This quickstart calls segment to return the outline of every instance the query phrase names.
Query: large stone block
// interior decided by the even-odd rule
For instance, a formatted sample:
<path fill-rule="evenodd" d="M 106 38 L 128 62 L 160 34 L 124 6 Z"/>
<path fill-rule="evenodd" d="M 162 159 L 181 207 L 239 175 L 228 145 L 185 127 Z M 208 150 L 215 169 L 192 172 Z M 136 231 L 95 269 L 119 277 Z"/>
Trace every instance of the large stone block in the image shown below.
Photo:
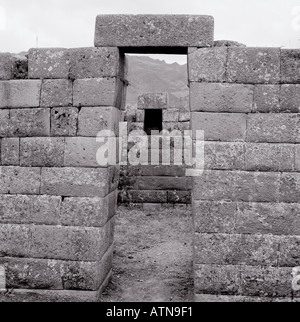
<path fill-rule="evenodd" d="M 32 79 L 68 79 L 69 75 L 70 64 L 69 51 L 63 48 L 36 48 L 34 49 L 30 49 L 28 56 L 28 60 L 29 78 Z"/>
<path fill-rule="evenodd" d="M 96 20 L 95 43 L 95 47 L 205 47 L 212 46 L 214 36 L 214 20 L 212 16 L 170 15 L 99 15 Z"/>
<path fill-rule="evenodd" d="M 300 235 L 300 207 L 298 204 L 274 203 L 231 202 L 221 201 L 217 202 L 213 201 L 194 201 L 194 209 L 195 231 L 199 233 L 205 233 L 209 234 L 213 233 L 230 234 L 261 234 L 265 235 L 269 234 L 278 235 Z"/>
<path fill-rule="evenodd" d="M 57 107 L 59 108 L 55 108 L 51 109 L 51 136 L 64 136 L 62 137 L 76 136 L 77 132 L 78 116 L 78 108 L 72 107 Z"/>
<path fill-rule="evenodd" d="M 72 290 L 98 290 L 101 284 L 107 275 L 108 271 L 109 261 L 111 264 L 111 249 L 100 262 L 79 262 L 38 259 L 30 259 L 4 258 L 0 258 L 0 264 L 4 266 L 6 270 L 7 281 L 6 281 L 8 290 L 11 288 L 16 289 L 20 288 L 25 289 Z M 105 266 L 104 260 L 107 262 Z"/>
<path fill-rule="evenodd" d="M 1 164 L 4 165 L 9 165 L 16 166 L 20 165 L 20 154 L 19 156 L 20 148 L 20 142 L 19 138 L 3 138 L 1 141 Z"/>
<path fill-rule="evenodd" d="M 195 138 L 195 131 L 200 130 L 204 131 L 205 141 L 222 141 L 229 142 L 244 141 L 246 136 L 246 125 L 247 115 L 243 114 L 227 113 L 192 113 L 191 124 L 193 132 Z"/>
<path fill-rule="evenodd" d="M 104 198 L 97 197 L 91 198 L 65 198 L 61 205 L 61 211 L 60 220 L 62 225 L 69 226 L 97 227 L 102 227 L 115 215 L 117 202 L 117 191 L 115 191 L 110 194 Z"/>
<path fill-rule="evenodd" d="M 278 266 L 283 267 L 299 267 L 300 261 L 299 246 L 300 248 L 300 236 L 279 236 L 279 243 L 280 245 L 278 257 Z M 299 296 L 300 295 L 298 291 L 298 298 Z M 292 274 L 292 269 L 290 271 Z"/>
<path fill-rule="evenodd" d="M 0 223 L 21 224 L 53 225 L 60 225 L 60 209 L 61 199 L 60 197 L 44 196 L 11 195 L 10 195 L 0 195 Z"/>
<path fill-rule="evenodd" d="M 121 108 L 123 96 L 123 88 L 124 84 L 117 78 L 98 78 L 96 79 L 85 79 L 75 80 L 73 90 L 73 105 L 81 107 L 82 106 L 111 106 Z"/>
<path fill-rule="evenodd" d="M 212 170 L 245 170 L 245 158 L 244 143 L 234 143 L 212 142 L 206 142 L 204 148 L 204 158 L 205 164 L 204 162 L 205 169 Z"/>
<path fill-rule="evenodd" d="M 0 80 L 9 80 L 13 78 L 13 60 L 11 54 L 7 53 L 0 53 Z"/>
<path fill-rule="evenodd" d="M 168 192 L 166 191 L 162 191 L 156 190 L 158 191 L 144 190 L 130 190 L 128 191 L 121 191 L 120 190 L 118 200 L 119 198 L 119 202 L 124 203 L 143 203 L 156 204 L 167 203 L 168 201 Z"/>
<path fill-rule="evenodd" d="M 138 98 L 138 109 L 142 110 L 151 109 L 167 109 L 169 104 L 169 97 L 168 93 L 144 93 L 146 94 L 139 95 Z"/>
<path fill-rule="evenodd" d="M 98 149 L 103 145 L 100 143 L 96 142 L 96 138 L 86 138 L 78 137 L 76 138 L 66 138 L 66 146 L 65 151 L 64 166 L 69 167 L 100 167 L 97 161 L 96 157 Z"/>
<path fill-rule="evenodd" d="M 234 171 L 210 171 L 206 170 L 202 176 L 194 178 L 194 191 L 193 189 L 194 200 L 225 201 L 236 201 L 259 202 L 278 202 L 279 198 L 280 180 L 280 173 L 267 173 L 259 172 L 261 173 Z"/>
<path fill-rule="evenodd" d="M 236 47 L 228 49 L 228 64 L 227 75 L 229 82 L 251 84 L 276 84 L 280 83 L 280 48 L 250 48 Z"/>
<path fill-rule="evenodd" d="M 229 266 L 209 265 L 195 265 L 195 291 L 197 294 L 201 293 L 223 295 L 221 294 L 231 295 L 235 295 L 239 294 L 240 288 L 240 278 L 241 270 L 240 266 L 235 266 L 227 265 Z"/>
<path fill-rule="evenodd" d="M 195 263 L 199 264 L 228 265 L 245 265 L 269 267 L 270 266 L 277 266 L 278 260 L 278 251 L 280 243 L 279 242 L 278 237 L 269 235 L 239 235 L 217 234 L 196 234 L 195 241 Z"/>
<path fill-rule="evenodd" d="M 225 84 L 207 83 L 191 83 L 190 86 L 191 108 L 192 111 L 209 112 L 216 112 L 223 113 L 221 112 L 242 113 L 251 113 L 253 104 L 253 93 L 254 87 L 251 85 Z"/>
<path fill-rule="evenodd" d="M 273 143 L 300 143 L 300 114 L 282 114 L 284 113 L 277 114 L 271 113 L 273 114 L 256 114 L 248 115 L 247 130 L 247 142 Z"/>
<path fill-rule="evenodd" d="M 60 167 L 64 166 L 65 138 L 20 138 L 20 166 L 26 166 L 51 167 Z"/>
<path fill-rule="evenodd" d="M 1 110 L 0 108 L 0 137 L 6 137 L 8 136 L 8 132 L 10 120 L 10 110 L 6 109 L 7 110 Z"/>
<path fill-rule="evenodd" d="M 273 297 L 283 297 L 292 297 L 291 280 L 291 276 L 292 268 L 265 267 L 242 266 L 240 278 L 241 294 L 248 296 Z"/>
<path fill-rule="evenodd" d="M 119 175 L 116 167 L 112 167 L 105 169 L 74 168 L 42 168 L 42 177 L 41 192 L 42 194 L 55 195 L 69 197 L 104 197 L 112 191 L 114 191 L 117 184 Z"/>
<path fill-rule="evenodd" d="M 66 107 L 72 105 L 73 96 L 72 96 L 73 86 L 71 81 L 62 79 L 63 80 L 44 80 L 42 84 L 41 96 L 41 100 L 40 107 Z"/>
<path fill-rule="evenodd" d="M 254 91 L 254 101 L 253 112 L 267 113 L 272 112 L 279 112 L 281 111 L 280 104 L 280 85 L 256 85 Z"/>
<path fill-rule="evenodd" d="M 283 112 L 300 113 L 300 85 L 288 84 L 286 85 L 282 85 L 281 88 L 280 109 Z"/>
<path fill-rule="evenodd" d="M 246 165 L 246 170 L 253 171 L 275 171 L 273 172 L 282 171 L 293 171 L 295 167 L 294 163 L 295 161 L 295 146 L 291 144 L 266 144 L 268 143 L 256 144 L 248 143 L 245 145 L 246 151 L 245 155 Z"/>
<path fill-rule="evenodd" d="M 1 257 L 21 257 L 45 259 L 51 259 L 77 261 L 100 261 L 113 242 L 114 224 L 114 219 L 112 219 L 102 228 L 63 227 L 57 226 L 34 226 L 22 225 L 0 224 L 0 253 Z"/>
<path fill-rule="evenodd" d="M 188 55 L 188 76 L 190 82 L 226 82 L 226 65 L 227 61 L 228 49 L 226 48 L 201 48 L 194 51 Z"/>
<path fill-rule="evenodd" d="M 92 47 L 90 48 L 82 48 L 70 49 L 70 59 L 71 63 L 70 70 L 70 78 L 73 79 L 99 78 L 104 77 L 124 77 L 124 65 L 125 63 L 120 55 L 119 48 L 96 48 Z"/>
<path fill-rule="evenodd" d="M 300 50 L 298 49 L 281 49 L 281 79 L 282 83 L 286 83 L 299 84 L 300 82 Z"/>
<path fill-rule="evenodd" d="M 34 109 L 26 109 L 10 110 L 10 116 L 8 132 L 8 136 L 15 137 L 41 137 L 50 136 L 50 109 L 43 109 L 38 108 Z"/>
<path fill-rule="evenodd" d="M 113 107 L 83 107 L 80 111 L 79 115 L 78 124 L 78 136 L 87 137 L 91 137 L 95 138 L 100 131 L 105 130 L 109 130 L 114 132 L 116 136 L 119 134 L 119 123 L 121 120 L 121 114 L 119 110 Z"/>
<path fill-rule="evenodd" d="M 161 177 L 137 177 L 133 188 L 135 190 L 175 190 L 184 191 L 191 190 L 191 178 L 181 177 L 183 178 Z"/>
<path fill-rule="evenodd" d="M 177 177 L 185 177 L 185 166 L 154 166 L 148 165 L 150 166 L 141 166 L 139 170 L 139 176 L 157 176 L 162 177 L 160 176 Z M 136 167 L 131 167 L 134 171 Z"/>
<path fill-rule="evenodd" d="M 282 173 L 281 177 L 280 194 L 280 201 L 283 202 L 299 203 L 300 193 L 300 173 Z"/>
<path fill-rule="evenodd" d="M 0 177 L 1 181 L 0 190 L 0 194 L 19 194 L 38 195 L 40 192 L 40 180 L 41 182 L 40 168 L 36 168 L 8 167 L 0 167 Z"/>
<path fill-rule="evenodd" d="M 41 81 L 37 80 L 12 80 L 10 81 L 4 81 L 0 82 L 0 108 L 16 108 L 39 107 L 40 101 Z"/>

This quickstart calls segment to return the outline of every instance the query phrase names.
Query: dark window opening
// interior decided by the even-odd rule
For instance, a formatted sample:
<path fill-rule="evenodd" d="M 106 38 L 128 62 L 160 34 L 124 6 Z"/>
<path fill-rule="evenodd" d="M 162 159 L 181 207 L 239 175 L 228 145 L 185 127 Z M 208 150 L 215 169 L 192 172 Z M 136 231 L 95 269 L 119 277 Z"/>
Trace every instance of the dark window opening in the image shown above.
<path fill-rule="evenodd" d="M 162 114 L 162 110 L 160 109 L 148 109 L 150 110 L 145 110 L 145 116 L 144 127 L 144 131 L 148 134 L 146 135 L 151 135 L 151 131 L 157 131 L 161 132 L 163 128 L 162 122 L 163 120 Z"/>

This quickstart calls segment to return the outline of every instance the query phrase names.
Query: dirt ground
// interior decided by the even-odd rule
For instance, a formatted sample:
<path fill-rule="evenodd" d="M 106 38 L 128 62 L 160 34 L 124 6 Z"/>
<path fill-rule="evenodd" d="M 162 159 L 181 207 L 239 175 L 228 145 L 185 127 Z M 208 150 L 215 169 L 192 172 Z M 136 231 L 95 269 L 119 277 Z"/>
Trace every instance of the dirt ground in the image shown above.
<path fill-rule="evenodd" d="M 116 235 L 113 275 L 112 281 L 102 297 L 102 302 L 188 302 L 193 301 L 192 236 L 192 216 L 191 211 L 184 209 L 180 210 L 176 209 L 165 209 L 156 212 L 146 211 L 124 207 L 119 207 L 117 215 Z"/>

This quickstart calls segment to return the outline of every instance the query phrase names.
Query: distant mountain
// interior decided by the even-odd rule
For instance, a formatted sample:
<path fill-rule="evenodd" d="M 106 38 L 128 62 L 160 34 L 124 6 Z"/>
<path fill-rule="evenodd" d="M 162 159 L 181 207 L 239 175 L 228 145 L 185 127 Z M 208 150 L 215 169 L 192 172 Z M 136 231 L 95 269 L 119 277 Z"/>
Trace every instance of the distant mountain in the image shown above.
<path fill-rule="evenodd" d="M 187 80 L 187 65 L 181 65 L 177 63 L 169 64 L 164 61 L 153 59 L 147 56 L 127 56 L 128 62 L 128 74 L 127 78 L 130 84 L 127 91 L 127 105 L 136 105 L 138 95 L 149 92 L 153 93 L 168 92 L 170 97 L 170 106 L 179 107 L 185 108 L 188 104 L 189 92 Z"/>

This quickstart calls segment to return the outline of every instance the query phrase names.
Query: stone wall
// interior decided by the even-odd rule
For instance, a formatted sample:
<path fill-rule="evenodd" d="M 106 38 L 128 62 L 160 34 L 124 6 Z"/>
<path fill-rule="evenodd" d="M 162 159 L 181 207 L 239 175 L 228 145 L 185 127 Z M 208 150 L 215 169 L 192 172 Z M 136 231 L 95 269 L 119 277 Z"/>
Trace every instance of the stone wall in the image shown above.
<path fill-rule="evenodd" d="M 119 189 L 119 203 L 133 205 L 140 205 L 147 209 L 150 207 L 153 209 L 158 209 L 162 206 L 166 206 L 170 207 L 175 206 L 179 207 L 186 206 L 191 204 L 192 179 L 186 177 L 184 161 L 182 166 L 178 166 L 174 165 L 174 155 L 172 145 L 169 151 L 163 151 L 161 143 L 158 153 L 160 154 L 160 165 L 151 165 L 151 140 L 149 137 L 149 165 L 131 166 L 121 166 Z M 158 109 L 162 110 L 162 129 L 171 132 L 175 130 L 190 130 L 190 113 L 185 106 L 174 106 L 169 100 L 168 93 L 147 93 L 139 95 L 137 108 L 126 110 L 124 114 L 124 119 L 128 124 L 128 132 L 136 130 L 140 130 L 144 131 L 145 115 L 145 111 L 151 109 Z M 162 153 L 169 153 L 171 157 L 171 165 L 163 165 Z"/>
<path fill-rule="evenodd" d="M 113 248 L 113 237 L 119 175 L 117 167 L 100 168 L 96 161 L 96 153 L 99 146 L 96 142 L 96 134 L 103 129 L 117 130 L 121 114 L 123 87 L 123 57 L 117 48 L 82 48 L 78 49 L 34 49 L 29 51 L 27 64 L 28 72 L 24 80 L 15 79 L 16 60 L 10 54 L 0 54 L 0 135 L 1 139 L 0 196 L 0 263 L 6 270 L 8 294 L 1 294 L 1 301 L 96 301 L 103 289 L 107 285 L 111 275 Z"/>
<path fill-rule="evenodd" d="M 205 171 L 203 176 L 194 179 L 193 192 L 193 203 L 195 227 L 195 284 L 198 301 L 292 301 L 300 298 L 300 293 L 292 290 L 292 269 L 300 265 L 299 243 L 300 239 L 299 177 L 300 109 L 300 50 L 292 50 L 272 48 L 232 48 L 222 48 L 190 49 L 188 58 L 193 130 L 201 129 L 205 130 Z"/>

